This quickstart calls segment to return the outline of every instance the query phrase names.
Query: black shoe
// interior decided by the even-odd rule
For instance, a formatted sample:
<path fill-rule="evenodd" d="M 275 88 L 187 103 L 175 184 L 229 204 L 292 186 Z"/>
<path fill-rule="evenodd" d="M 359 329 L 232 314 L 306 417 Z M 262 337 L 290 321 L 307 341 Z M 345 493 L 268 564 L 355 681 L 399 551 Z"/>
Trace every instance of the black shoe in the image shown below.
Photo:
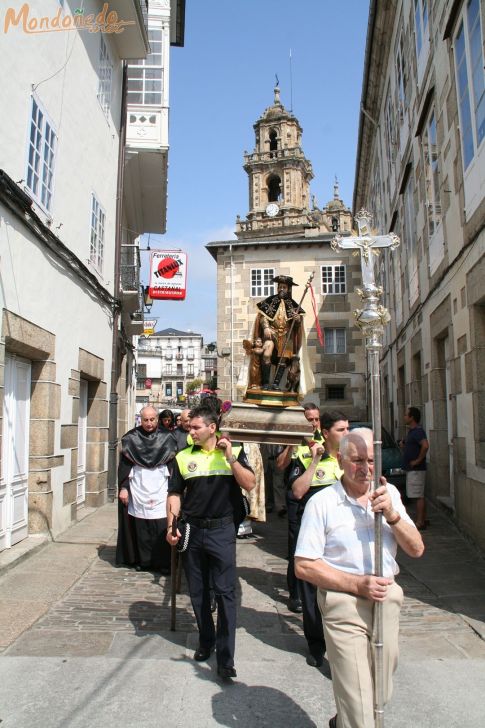
<path fill-rule="evenodd" d="M 322 666 L 323 664 L 323 656 L 318 656 L 318 657 L 311 654 L 307 656 L 306 661 L 307 664 L 312 667 L 316 667 L 317 668 Z"/>
<path fill-rule="evenodd" d="M 295 613 L 300 613 L 303 611 L 302 608 L 302 603 L 300 599 L 296 598 L 290 598 L 288 604 L 288 610 Z"/>
<path fill-rule="evenodd" d="M 233 667 L 226 667 L 218 666 L 217 670 L 219 677 L 220 677 L 224 680 L 226 680 L 237 677 L 237 673 L 235 668 Z"/>
<path fill-rule="evenodd" d="M 195 651 L 193 656 L 194 660 L 199 662 L 208 660 L 214 648 L 213 647 L 209 648 L 205 648 L 199 646 L 196 651 Z"/>
<path fill-rule="evenodd" d="M 337 728 L 337 715 L 336 715 L 330 719 L 329 722 L 329 728 Z"/>

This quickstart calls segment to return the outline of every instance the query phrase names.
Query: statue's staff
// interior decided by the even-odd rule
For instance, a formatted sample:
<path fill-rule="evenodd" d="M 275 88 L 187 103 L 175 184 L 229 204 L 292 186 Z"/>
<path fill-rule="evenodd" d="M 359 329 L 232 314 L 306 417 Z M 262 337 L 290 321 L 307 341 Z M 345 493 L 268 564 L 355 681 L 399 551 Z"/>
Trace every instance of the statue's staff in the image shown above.
<path fill-rule="evenodd" d="M 292 317 L 290 326 L 284 342 L 278 362 L 275 369 L 275 373 L 273 381 L 273 386 L 277 386 L 283 374 L 285 366 L 282 367 L 283 371 L 279 373 L 282 362 L 286 357 L 284 355 L 287 345 L 291 337 L 296 321 L 301 318 L 302 304 L 314 277 L 314 272 L 312 272 L 305 286 L 302 296 L 295 313 Z"/>
<path fill-rule="evenodd" d="M 352 249 L 357 256 L 360 251 L 363 282 L 363 289 L 356 289 L 363 301 L 364 307 L 354 312 L 357 324 L 361 329 L 365 338 L 370 378 L 371 396 L 372 425 L 374 441 L 374 474 L 373 491 L 379 487 L 382 470 L 382 444 L 381 401 L 379 356 L 382 345 L 383 327 L 390 319 L 389 312 L 378 302 L 383 289 L 375 285 L 374 274 L 374 256 L 378 255 L 381 248 L 396 248 L 399 244 L 399 238 L 393 233 L 383 236 L 370 235 L 370 214 L 362 209 L 355 217 L 359 231 L 358 236 L 351 236 L 344 238 L 337 236 L 333 239 L 331 245 L 333 249 Z M 376 728 L 383 728 L 384 722 L 383 627 L 383 602 L 376 601 L 373 608 L 373 634 L 375 659 L 374 702 L 375 724 Z M 374 514 L 375 534 L 375 547 L 374 564 L 375 576 L 383 577 L 382 515 L 381 511 Z"/>

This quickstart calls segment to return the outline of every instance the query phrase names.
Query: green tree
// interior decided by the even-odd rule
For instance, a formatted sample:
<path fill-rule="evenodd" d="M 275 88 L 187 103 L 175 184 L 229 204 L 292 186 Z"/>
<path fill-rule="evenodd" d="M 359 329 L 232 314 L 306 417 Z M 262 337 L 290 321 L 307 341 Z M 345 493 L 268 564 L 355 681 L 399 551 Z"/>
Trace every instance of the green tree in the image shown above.
<path fill-rule="evenodd" d="M 193 394 L 196 391 L 200 389 L 203 383 L 203 379 L 197 378 L 190 381 L 186 384 L 186 394 L 189 395 Z"/>

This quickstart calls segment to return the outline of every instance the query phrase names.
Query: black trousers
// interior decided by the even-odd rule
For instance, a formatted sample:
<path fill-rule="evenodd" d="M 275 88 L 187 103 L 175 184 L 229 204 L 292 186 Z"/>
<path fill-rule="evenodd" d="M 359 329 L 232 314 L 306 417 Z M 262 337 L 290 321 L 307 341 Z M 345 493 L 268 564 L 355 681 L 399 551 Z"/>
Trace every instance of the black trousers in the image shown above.
<path fill-rule="evenodd" d="M 303 630 L 308 646 L 310 654 L 317 658 L 323 657 L 325 650 L 325 643 L 322 618 L 317 602 L 317 588 L 308 582 L 302 580 L 298 580 L 300 597 L 302 602 L 303 616 Z M 300 528 L 303 511 L 300 506 L 298 510 L 297 524 L 295 540 L 295 548 Z"/>
<path fill-rule="evenodd" d="M 286 495 L 288 526 L 288 555 L 287 582 L 290 599 L 301 599 L 300 592 L 300 586 L 302 582 L 295 577 L 294 563 L 294 559 L 299 527 L 299 520 L 297 516 L 299 501 L 294 498 L 291 490 L 288 490 Z"/>
<path fill-rule="evenodd" d="M 325 652 L 325 643 L 322 618 L 317 602 L 317 588 L 313 585 L 305 581 L 301 581 L 300 586 L 300 590 L 303 612 L 303 627 L 305 638 L 306 638 L 310 654 L 317 658 L 322 658 Z"/>
<path fill-rule="evenodd" d="M 191 525 L 189 544 L 184 556 L 184 567 L 191 600 L 198 626 L 200 648 L 210 648 L 216 646 L 217 662 L 220 667 L 234 667 L 236 619 L 236 534 L 233 522 L 219 528 L 205 529 Z M 214 590 L 217 603 L 217 624 L 215 628 L 210 606 L 210 589 Z"/>

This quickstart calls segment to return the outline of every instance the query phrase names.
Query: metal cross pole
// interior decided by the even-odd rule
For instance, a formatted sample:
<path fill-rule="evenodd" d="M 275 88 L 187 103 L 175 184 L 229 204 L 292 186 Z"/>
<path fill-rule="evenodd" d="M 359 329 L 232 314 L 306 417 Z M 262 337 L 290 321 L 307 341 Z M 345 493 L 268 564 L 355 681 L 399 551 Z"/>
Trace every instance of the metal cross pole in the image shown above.
<path fill-rule="evenodd" d="M 354 311 L 356 322 L 362 331 L 365 338 L 371 386 L 372 427 L 374 435 L 374 490 L 378 488 L 382 471 L 382 451 L 381 398 L 379 364 L 379 353 L 382 346 L 383 326 L 391 320 L 387 309 L 378 302 L 383 291 L 381 287 L 376 286 L 374 274 L 374 257 L 379 255 L 380 250 L 384 248 L 396 248 L 400 243 L 399 238 L 393 233 L 380 236 L 372 235 L 370 228 L 371 214 L 362 209 L 355 217 L 358 228 L 358 236 L 343 237 L 338 235 L 331 241 L 332 250 L 343 249 L 354 250 L 354 255 L 360 255 L 363 283 L 362 289 L 356 289 L 364 304 L 364 308 Z M 374 651 L 375 724 L 376 728 L 383 728 L 384 724 L 383 639 L 382 602 L 375 602 L 373 631 Z M 382 531 L 382 514 L 375 515 L 375 576 L 383 576 Z"/>

